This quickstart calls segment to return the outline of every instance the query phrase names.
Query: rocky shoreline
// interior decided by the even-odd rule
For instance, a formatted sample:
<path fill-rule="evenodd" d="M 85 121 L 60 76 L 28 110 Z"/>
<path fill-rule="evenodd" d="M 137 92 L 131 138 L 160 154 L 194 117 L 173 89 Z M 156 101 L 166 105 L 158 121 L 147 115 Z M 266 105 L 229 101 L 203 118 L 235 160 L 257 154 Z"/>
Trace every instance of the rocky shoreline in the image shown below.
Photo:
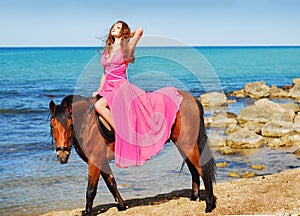
<path fill-rule="evenodd" d="M 205 118 L 205 123 L 206 127 L 221 128 L 225 128 L 225 134 L 214 134 L 214 136 L 210 136 L 210 146 L 219 148 L 221 152 L 227 154 L 232 149 L 240 149 L 259 148 L 263 146 L 273 147 L 277 148 L 282 147 L 289 147 L 300 142 L 300 77 L 293 80 L 292 86 L 280 88 L 274 86 L 270 87 L 263 82 L 246 83 L 244 89 L 229 93 L 233 99 L 229 100 L 225 93 L 215 92 L 206 93 L 200 96 L 200 100 L 205 108 L 213 108 L 215 111 L 213 115 Z M 255 99 L 254 103 L 242 109 L 237 115 L 233 113 L 218 110 L 218 108 L 224 108 L 230 103 L 234 103 L 236 98 L 243 98 L 250 97 Z M 289 103 L 277 103 L 271 100 L 275 98 L 278 99 L 290 99 Z M 299 149 L 294 152 L 299 155 Z"/>

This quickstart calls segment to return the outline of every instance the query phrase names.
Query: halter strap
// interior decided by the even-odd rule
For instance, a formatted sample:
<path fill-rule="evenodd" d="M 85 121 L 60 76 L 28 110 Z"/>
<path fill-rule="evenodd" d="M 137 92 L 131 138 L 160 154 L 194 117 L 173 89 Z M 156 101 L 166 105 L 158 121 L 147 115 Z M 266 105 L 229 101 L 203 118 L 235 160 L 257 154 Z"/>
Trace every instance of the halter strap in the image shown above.
<path fill-rule="evenodd" d="M 64 152 L 65 151 L 69 151 L 70 152 L 71 151 L 71 147 L 58 147 L 57 146 L 56 151 L 60 151 Z"/>

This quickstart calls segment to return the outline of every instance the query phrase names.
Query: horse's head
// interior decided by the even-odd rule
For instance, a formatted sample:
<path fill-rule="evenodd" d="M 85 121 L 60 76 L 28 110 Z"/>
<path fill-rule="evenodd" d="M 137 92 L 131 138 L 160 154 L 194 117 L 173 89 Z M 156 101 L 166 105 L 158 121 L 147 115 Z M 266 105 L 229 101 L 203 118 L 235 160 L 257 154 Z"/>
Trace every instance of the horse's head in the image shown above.
<path fill-rule="evenodd" d="M 62 164 L 67 163 L 70 155 L 71 149 L 71 145 L 73 126 L 72 114 L 71 110 L 72 96 L 69 96 L 64 99 L 60 105 L 56 105 L 52 100 L 49 104 L 51 115 L 50 125 L 51 129 L 51 135 L 54 140 L 56 144 L 56 150 L 57 160 Z"/>

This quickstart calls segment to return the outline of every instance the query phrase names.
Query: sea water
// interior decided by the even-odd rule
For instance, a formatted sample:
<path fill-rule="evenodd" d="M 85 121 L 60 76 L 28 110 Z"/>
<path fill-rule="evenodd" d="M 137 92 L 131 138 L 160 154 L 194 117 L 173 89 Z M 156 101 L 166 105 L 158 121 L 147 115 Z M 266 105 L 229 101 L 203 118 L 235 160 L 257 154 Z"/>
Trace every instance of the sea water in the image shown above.
<path fill-rule="evenodd" d="M 52 99 L 58 104 L 66 96 L 73 93 L 88 96 L 97 90 L 103 70 L 100 64 L 99 47 L 85 47 L 51 48 L 0 48 L 0 204 L 0 215 L 38 215 L 49 211 L 79 208 L 85 208 L 85 194 L 87 183 L 87 165 L 81 160 L 73 149 L 68 164 L 62 165 L 57 162 L 55 152 L 52 151 L 49 123 L 49 103 Z M 128 69 L 128 76 L 129 80 L 147 91 L 152 91 L 162 87 L 171 85 L 189 92 L 198 98 L 202 93 L 213 91 L 221 91 L 226 93 L 243 88 L 246 82 L 265 81 L 267 85 L 283 86 L 291 85 L 294 78 L 300 77 L 300 47 L 138 47 L 135 54 L 135 63 L 130 65 Z M 179 174 L 182 160 L 172 143 L 168 143 L 162 152 L 142 166 L 125 169 L 118 168 L 111 164 L 120 192 L 124 199 L 144 197 L 191 187 L 191 177 L 186 167 Z M 228 161 L 228 167 L 217 169 L 217 182 L 229 181 L 228 172 L 232 170 L 242 172 L 248 169 L 249 165 L 259 163 L 265 165 L 266 169 L 257 173 L 261 175 L 274 173 L 287 169 L 298 166 L 299 160 L 291 153 L 293 148 L 275 149 L 264 147 L 259 149 L 243 151 L 239 154 L 228 156 L 221 155 L 216 151 L 212 151 L 217 162 Z M 100 180 L 94 206 L 98 204 L 114 202 L 113 198 L 106 187 L 104 181 Z M 227 111 L 238 114 L 239 110 L 248 105 L 253 103 L 253 99 L 238 99 L 237 103 L 229 105 Z M 208 129 L 209 135 L 213 129 Z"/>

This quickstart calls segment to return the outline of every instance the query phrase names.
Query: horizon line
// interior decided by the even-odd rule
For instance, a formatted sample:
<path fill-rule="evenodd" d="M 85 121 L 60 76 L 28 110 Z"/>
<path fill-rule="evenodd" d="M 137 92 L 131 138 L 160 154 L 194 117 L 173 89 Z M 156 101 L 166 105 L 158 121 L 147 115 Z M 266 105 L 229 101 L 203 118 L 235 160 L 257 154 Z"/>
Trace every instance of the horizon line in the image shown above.
<path fill-rule="evenodd" d="M 169 45 L 140 45 L 136 47 L 142 47 L 299 47 L 300 45 L 300 44 L 212 44 L 206 45 L 208 44 L 196 45 L 173 45 L 167 44 Z M 35 45 L 31 44 L 33 45 L 0 45 L 0 48 L 87 48 L 100 47 L 102 46 L 94 45 Z"/>

